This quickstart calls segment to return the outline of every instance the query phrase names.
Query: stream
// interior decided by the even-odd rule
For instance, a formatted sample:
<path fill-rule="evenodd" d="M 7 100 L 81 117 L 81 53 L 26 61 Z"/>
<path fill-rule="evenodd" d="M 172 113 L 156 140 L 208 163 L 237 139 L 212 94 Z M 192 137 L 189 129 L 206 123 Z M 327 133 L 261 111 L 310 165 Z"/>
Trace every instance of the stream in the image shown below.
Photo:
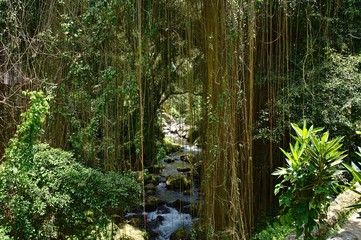
<path fill-rule="evenodd" d="M 185 231 L 190 232 L 193 224 L 196 219 L 190 214 L 195 211 L 192 205 L 197 204 L 199 199 L 199 183 L 197 178 L 193 176 L 193 185 L 190 189 L 174 190 L 167 188 L 166 181 L 169 176 L 180 175 L 184 175 L 188 179 L 192 178 L 189 171 L 178 170 L 190 168 L 190 163 L 184 158 L 191 155 L 194 156 L 202 150 L 196 146 L 190 146 L 184 138 L 180 138 L 172 134 L 166 134 L 170 138 L 176 143 L 181 145 L 183 149 L 181 151 L 170 154 L 160 163 L 164 165 L 164 169 L 158 174 L 159 182 L 155 189 L 155 196 L 159 203 L 155 210 L 151 211 L 147 210 L 142 215 L 146 215 L 146 228 L 150 236 L 150 239 L 162 240 L 166 240 L 170 239 L 172 234 L 182 227 Z M 127 214 L 128 218 L 141 215 L 138 213 L 131 213 Z M 150 197 L 146 193 L 146 201 Z"/>

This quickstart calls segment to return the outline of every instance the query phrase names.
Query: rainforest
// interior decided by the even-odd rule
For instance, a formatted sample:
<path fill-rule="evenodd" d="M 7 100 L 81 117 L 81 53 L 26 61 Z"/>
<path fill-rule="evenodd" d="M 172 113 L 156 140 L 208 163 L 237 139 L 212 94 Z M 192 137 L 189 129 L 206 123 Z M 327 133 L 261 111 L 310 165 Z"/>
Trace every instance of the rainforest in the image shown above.
<path fill-rule="evenodd" d="M 0 0 L 0 239 L 172 239 L 265 239 L 357 239 L 361 232 L 361 223 L 348 233 L 357 238 L 343 238 L 342 226 L 361 206 L 360 184 L 361 180 L 361 24 L 361 0 L 46 0 Z M 351 200 L 343 205 L 337 199 L 346 194 Z M 334 206 L 339 206 L 340 211 L 333 213 Z"/>

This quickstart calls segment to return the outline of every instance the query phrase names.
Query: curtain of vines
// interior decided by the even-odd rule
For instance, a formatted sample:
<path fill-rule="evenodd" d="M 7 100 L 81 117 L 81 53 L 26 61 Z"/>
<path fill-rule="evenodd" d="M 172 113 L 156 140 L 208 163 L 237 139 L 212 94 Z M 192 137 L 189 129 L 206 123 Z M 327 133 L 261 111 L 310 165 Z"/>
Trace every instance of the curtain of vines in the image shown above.
<path fill-rule="evenodd" d="M 253 224 L 253 189 L 252 140 L 254 80 L 255 12 L 255 5 L 253 1 L 245 2 L 241 1 L 235 2 L 213 0 L 203 2 L 204 42 L 205 65 L 204 69 L 203 90 L 205 105 L 204 111 L 205 143 L 202 190 L 205 203 L 202 210 L 204 216 L 203 221 L 207 232 L 216 232 L 217 237 L 228 236 L 234 239 L 247 239 Z"/>
<path fill-rule="evenodd" d="M 14 131 L 21 112 L 27 107 L 20 92 L 27 89 L 46 88 L 55 95 L 45 137 L 51 145 L 72 150 L 76 157 L 92 167 L 107 170 L 140 169 L 143 161 L 148 165 L 155 163 L 156 143 L 162 136 L 160 129 L 159 113 L 162 103 L 173 94 L 181 92 L 193 93 L 197 89 L 203 96 L 201 129 L 205 146 L 201 189 L 203 193 L 202 222 L 208 233 L 215 232 L 217 236 L 227 235 L 234 239 L 247 239 L 254 226 L 255 218 L 276 206 L 273 191 L 274 181 L 269 173 L 282 163 L 278 148 L 288 143 L 287 126 L 290 120 L 308 119 L 314 122 L 318 117 L 317 104 L 312 101 L 318 79 L 324 77 L 325 73 L 314 71 L 325 58 L 325 47 L 341 51 L 358 52 L 361 47 L 359 39 L 360 1 L 321 0 L 317 1 L 229 0 L 170 1 L 162 0 L 94 0 L 82 1 L 60 0 L 38 1 L 2 0 L 0 7 L 0 157 Z M 294 89 L 298 95 L 298 102 L 290 98 Z"/>

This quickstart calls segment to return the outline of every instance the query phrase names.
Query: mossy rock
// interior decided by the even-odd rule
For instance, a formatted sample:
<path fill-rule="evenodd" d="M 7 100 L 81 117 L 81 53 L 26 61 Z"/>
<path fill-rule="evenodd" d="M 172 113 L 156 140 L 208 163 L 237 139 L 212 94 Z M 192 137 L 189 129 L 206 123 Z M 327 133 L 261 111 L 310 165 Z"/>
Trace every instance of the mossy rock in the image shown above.
<path fill-rule="evenodd" d="M 194 155 L 192 154 L 185 154 L 181 156 L 180 155 L 180 160 L 185 162 L 192 163 L 193 163 L 194 157 Z"/>
<path fill-rule="evenodd" d="M 173 158 L 167 157 L 168 158 L 164 159 L 164 162 L 167 163 L 171 163 L 175 162 L 175 159 Z"/>
<path fill-rule="evenodd" d="M 126 221 L 129 225 L 130 225 L 134 227 L 138 227 L 141 226 L 142 222 L 143 221 L 139 218 L 134 217 L 129 219 Z"/>
<path fill-rule="evenodd" d="M 157 194 L 156 190 L 146 190 L 145 192 L 146 196 L 155 196 Z"/>
<path fill-rule="evenodd" d="M 190 240 L 191 238 L 191 234 L 188 232 L 183 228 L 179 228 L 178 230 L 173 233 L 172 234 L 170 238 L 170 240 Z"/>
<path fill-rule="evenodd" d="M 181 150 L 182 149 L 181 145 L 175 143 L 170 139 L 166 137 L 164 139 L 164 146 L 167 154 L 173 153 Z"/>
<path fill-rule="evenodd" d="M 145 176 L 145 184 L 149 184 L 158 185 L 159 181 L 159 179 L 158 175 L 154 174 L 148 174 L 146 175 Z"/>
<path fill-rule="evenodd" d="M 155 190 L 156 188 L 156 187 L 153 183 L 149 183 L 145 185 L 144 188 L 146 190 Z"/>
<path fill-rule="evenodd" d="M 182 167 L 177 167 L 177 171 L 180 172 L 185 173 L 186 172 L 190 172 L 191 170 L 190 166 L 184 166 Z"/>
<path fill-rule="evenodd" d="M 189 189 L 191 186 L 192 181 L 185 176 L 180 174 L 176 174 L 178 175 L 171 175 L 167 177 L 166 182 L 166 187 L 169 189 L 178 190 L 185 189 Z"/>
<path fill-rule="evenodd" d="M 156 196 L 148 196 L 146 199 L 145 203 L 145 207 L 146 211 L 153 211 L 160 205 L 160 201 L 158 197 Z"/>
<path fill-rule="evenodd" d="M 149 172 L 151 172 L 153 174 L 158 174 L 162 172 L 162 170 L 166 167 L 162 164 L 157 164 L 153 165 L 149 167 L 148 168 Z"/>
<path fill-rule="evenodd" d="M 147 234 L 146 232 L 135 227 L 129 224 L 122 224 L 116 233 L 113 239 L 118 240 L 128 239 L 131 240 L 143 240 L 147 239 Z"/>

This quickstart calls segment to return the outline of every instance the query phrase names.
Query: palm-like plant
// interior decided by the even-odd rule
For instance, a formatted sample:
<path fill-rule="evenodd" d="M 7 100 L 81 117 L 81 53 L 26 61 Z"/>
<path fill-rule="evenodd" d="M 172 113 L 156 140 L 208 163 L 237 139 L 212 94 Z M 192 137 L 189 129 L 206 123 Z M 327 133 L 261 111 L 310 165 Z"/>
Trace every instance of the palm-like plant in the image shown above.
<path fill-rule="evenodd" d="M 297 231 L 297 237 L 304 235 L 305 239 L 312 239 L 311 232 L 323 222 L 322 216 L 326 213 L 330 203 L 330 196 L 333 191 L 337 191 L 338 184 L 336 178 L 342 171 L 337 167 L 346 156 L 345 152 L 340 150 L 342 146 L 341 142 L 342 138 L 338 137 L 332 140 L 329 139 L 329 132 L 325 132 L 321 134 L 323 128 L 314 128 L 311 126 L 308 130 L 305 123 L 302 129 L 296 124 L 290 124 L 296 133 L 296 136 L 291 135 L 295 141 L 294 145 L 290 143 L 290 152 L 281 149 L 286 157 L 286 167 L 279 167 L 273 174 L 283 178 L 281 182 L 275 186 L 275 194 L 281 193 L 279 200 L 283 213 L 282 218 L 288 223 L 295 224 Z"/>

